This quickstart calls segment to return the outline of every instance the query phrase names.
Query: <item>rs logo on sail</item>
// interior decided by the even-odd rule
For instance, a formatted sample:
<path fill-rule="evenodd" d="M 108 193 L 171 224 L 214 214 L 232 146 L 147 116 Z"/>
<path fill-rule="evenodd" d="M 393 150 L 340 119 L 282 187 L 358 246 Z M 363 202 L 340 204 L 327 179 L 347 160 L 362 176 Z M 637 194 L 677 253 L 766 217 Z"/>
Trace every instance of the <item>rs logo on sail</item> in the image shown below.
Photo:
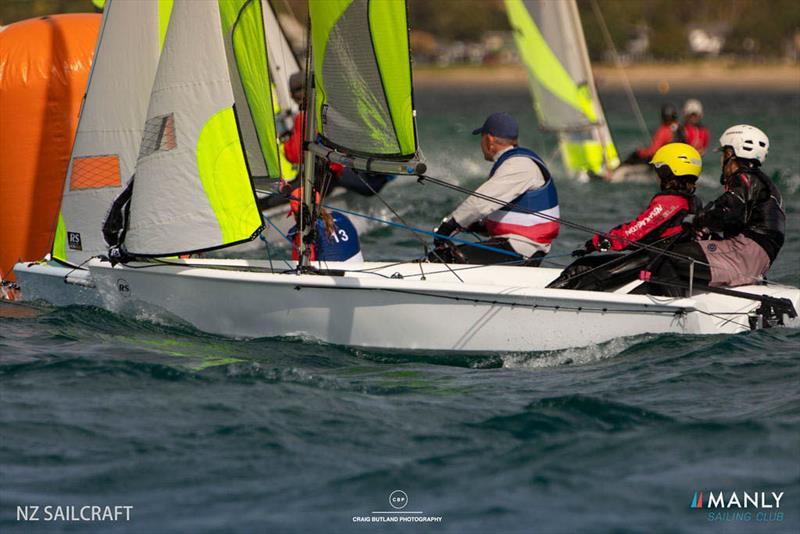
<path fill-rule="evenodd" d="M 67 232 L 68 242 L 69 249 L 81 251 L 82 249 L 82 244 L 81 237 L 80 233 L 74 232 Z"/>

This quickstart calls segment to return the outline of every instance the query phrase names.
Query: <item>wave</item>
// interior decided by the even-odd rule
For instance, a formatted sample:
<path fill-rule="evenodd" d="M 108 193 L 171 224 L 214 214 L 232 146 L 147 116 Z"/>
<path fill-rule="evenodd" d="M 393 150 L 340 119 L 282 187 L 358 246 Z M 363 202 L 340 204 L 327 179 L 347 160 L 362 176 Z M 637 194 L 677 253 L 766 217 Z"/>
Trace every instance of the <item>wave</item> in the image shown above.
<path fill-rule="evenodd" d="M 643 408 L 584 395 L 570 395 L 540 399 L 529 404 L 523 410 L 510 415 L 494 417 L 473 425 L 478 428 L 509 433 L 520 439 L 528 439 L 559 432 L 579 430 L 583 432 L 589 431 L 610 432 L 639 427 L 650 424 L 663 424 L 673 421 L 670 417 Z"/>

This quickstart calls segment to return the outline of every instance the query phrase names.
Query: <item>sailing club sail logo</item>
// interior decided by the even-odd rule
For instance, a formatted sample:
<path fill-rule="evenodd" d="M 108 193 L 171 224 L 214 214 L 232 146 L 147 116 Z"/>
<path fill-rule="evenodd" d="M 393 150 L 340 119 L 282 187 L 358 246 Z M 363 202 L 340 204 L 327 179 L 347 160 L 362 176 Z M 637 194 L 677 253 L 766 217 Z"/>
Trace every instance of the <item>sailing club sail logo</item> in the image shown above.
<path fill-rule="evenodd" d="M 723 491 L 695 491 L 691 500 L 690 509 L 706 509 L 708 522 L 731 522 L 735 521 L 744 522 L 784 522 L 784 512 L 780 510 L 784 492 L 762 491 L 733 491 L 729 492 Z"/>
<path fill-rule="evenodd" d="M 82 244 L 81 237 L 80 233 L 76 232 L 67 232 L 68 247 L 72 250 L 82 251 Z"/>

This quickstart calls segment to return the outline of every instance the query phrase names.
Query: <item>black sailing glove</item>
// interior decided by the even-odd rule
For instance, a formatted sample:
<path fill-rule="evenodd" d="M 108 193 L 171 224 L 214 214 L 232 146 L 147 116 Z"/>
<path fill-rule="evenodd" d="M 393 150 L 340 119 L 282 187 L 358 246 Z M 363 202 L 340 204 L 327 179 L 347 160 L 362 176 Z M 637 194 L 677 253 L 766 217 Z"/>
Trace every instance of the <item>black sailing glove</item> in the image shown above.
<path fill-rule="evenodd" d="M 434 239 L 434 246 L 438 247 L 443 245 L 448 241 L 443 236 L 447 237 L 456 232 L 461 230 L 461 226 L 452 218 L 444 220 L 437 228 L 434 228 L 434 233 L 438 234 Z"/>
<path fill-rule="evenodd" d="M 577 249 L 571 253 L 572 257 L 580 258 L 594 251 L 595 249 L 591 239 L 585 243 L 583 248 Z"/>

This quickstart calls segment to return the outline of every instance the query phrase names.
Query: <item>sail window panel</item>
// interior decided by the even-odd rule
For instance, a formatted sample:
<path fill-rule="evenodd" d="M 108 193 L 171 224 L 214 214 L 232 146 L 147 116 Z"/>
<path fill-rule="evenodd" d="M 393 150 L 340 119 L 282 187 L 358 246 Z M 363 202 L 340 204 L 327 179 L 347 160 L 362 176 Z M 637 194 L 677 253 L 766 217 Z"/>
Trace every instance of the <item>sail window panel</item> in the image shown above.
<path fill-rule="evenodd" d="M 108 187 L 119 187 L 121 183 L 119 157 L 116 155 L 105 155 L 103 156 L 94 156 L 78 157 L 73 159 L 73 165 L 70 180 L 70 190 L 94 189 Z"/>
<path fill-rule="evenodd" d="M 174 150 L 177 146 L 177 142 L 174 121 L 174 114 L 171 113 L 150 118 L 146 122 L 142 141 L 139 154 L 139 158 L 148 156 L 156 152 Z"/>
<path fill-rule="evenodd" d="M 388 106 L 375 53 L 369 21 L 369 0 L 354 0 L 331 28 L 324 54 L 322 72 L 326 98 L 320 110 L 323 137 L 335 145 L 362 154 L 386 156 L 400 155 L 401 151 Z"/>

